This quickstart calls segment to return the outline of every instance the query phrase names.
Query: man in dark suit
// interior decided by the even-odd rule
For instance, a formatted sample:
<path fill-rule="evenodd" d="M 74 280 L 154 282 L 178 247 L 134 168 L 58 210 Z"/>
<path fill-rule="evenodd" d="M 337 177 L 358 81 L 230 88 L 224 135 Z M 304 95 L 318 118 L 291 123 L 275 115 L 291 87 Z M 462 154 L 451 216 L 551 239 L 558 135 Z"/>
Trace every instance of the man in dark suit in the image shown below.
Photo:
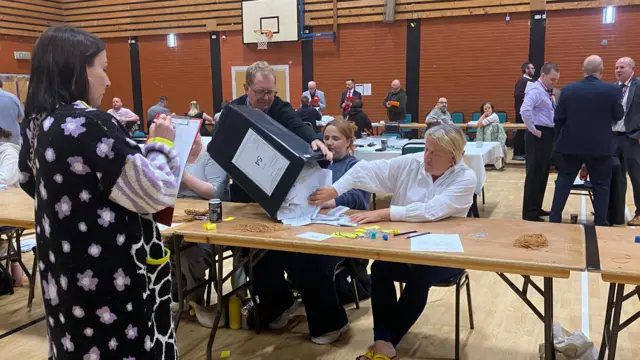
<path fill-rule="evenodd" d="M 248 67 L 246 71 L 246 81 L 244 88 L 246 94 L 232 101 L 232 104 L 239 105 L 246 105 L 258 110 L 262 111 L 307 142 L 311 145 L 313 150 L 321 150 L 328 160 L 332 160 L 332 154 L 326 147 L 318 134 L 315 133 L 311 128 L 304 124 L 289 102 L 283 100 L 277 96 L 275 71 L 268 63 L 260 61 Z M 251 203 L 255 201 L 234 181 L 231 186 L 231 202 Z"/>
<path fill-rule="evenodd" d="M 520 111 L 522 105 L 524 101 L 526 87 L 529 83 L 534 81 L 533 77 L 535 74 L 535 68 L 533 64 L 529 62 L 525 62 L 521 67 L 523 75 L 515 84 L 514 93 L 516 119 L 516 123 L 524 123 Z M 513 160 L 525 160 L 525 143 L 524 138 L 526 130 L 518 130 L 514 138 L 513 149 Z"/>
<path fill-rule="evenodd" d="M 554 120 L 557 139 L 555 152 L 561 157 L 562 163 L 559 169 L 549 222 L 561 223 L 562 212 L 574 182 L 582 165 L 586 163 L 594 193 L 595 225 L 606 226 L 612 168 L 613 136 L 608 129 L 624 116 L 624 112 L 621 102 L 621 93 L 618 87 L 600 80 L 604 69 L 602 59 L 596 55 L 591 55 L 583 62 L 584 80 L 567 85 L 562 91 L 562 95 L 555 112 Z"/>
<path fill-rule="evenodd" d="M 306 123 L 310 124 L 315 133 L 319 134 L 320 133 L 317 127 L 317 123 L 316 122 L 321 120 L 322 116 L 318 110 L 310 105 L 310 98 L 304 94 L 301 98 L 301 107 L 296 111 L 305 125 Z"/>
<path fill-rule="evenodd" d="M 631 226 L 640 226 L 640 90 L 637 89 L 640 85 L 640 80 L 634 76 L 635 66 L 634 60 L 628 57 L 623 57 L 616 62 L 615 73 L 617 79 L 616 86 L 620 88 L 622 95 L 622 105 L 625 111 L 623 119 L 613 125 L 613 129 L 615 153 L 620 162 L 622 175 L 617 185 L 620 189 L 622 200 L 626 197 L 627 182 L 626 175 L 628 171 L 631 181 L 634 195 L 635 211 L 633 219 L 627 223 Z"/>
<path fill-rule="evenodd" d="M 350 98 L 357 98 L 362 99 L 362 94 L 355 89 L 355 80 L 353 78 L 346 80 L 346 90 L 342 92 L 341 99 L 341 106 L 344 117 L 348 113 L 351 105 Z"/>

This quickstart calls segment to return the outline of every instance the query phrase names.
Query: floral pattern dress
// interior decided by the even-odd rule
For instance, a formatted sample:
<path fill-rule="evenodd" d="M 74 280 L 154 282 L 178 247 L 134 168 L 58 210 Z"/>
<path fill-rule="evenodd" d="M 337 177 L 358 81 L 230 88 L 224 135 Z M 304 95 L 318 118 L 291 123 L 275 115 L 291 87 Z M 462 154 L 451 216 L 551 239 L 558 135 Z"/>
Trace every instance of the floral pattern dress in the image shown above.
<path fill-rule="evenodd" d="M 52 115 L 40 115 L 40 127 L 36 125 L 36 116 L 26 120 L 22 130 L 23 144 L 20 156 L 21 186 L 35 201 L 36 234 L 39 272 L 41 280 L 49 341 L 49 358 L 93 360 L 104 359 L 178 359 L 170 308 L 171 298 L 170 264 L 156 259 L 167 259 L 159 231 L 151 215 L 141 215 L 122 206 L 112 200 L 112 192 L 127 162 L 134 156 L 141 156 L 139 146 L 127 137 L 126 131 L 115 118 L 105 112 L 89 108 L 82 102 L 59 107 Z"/>

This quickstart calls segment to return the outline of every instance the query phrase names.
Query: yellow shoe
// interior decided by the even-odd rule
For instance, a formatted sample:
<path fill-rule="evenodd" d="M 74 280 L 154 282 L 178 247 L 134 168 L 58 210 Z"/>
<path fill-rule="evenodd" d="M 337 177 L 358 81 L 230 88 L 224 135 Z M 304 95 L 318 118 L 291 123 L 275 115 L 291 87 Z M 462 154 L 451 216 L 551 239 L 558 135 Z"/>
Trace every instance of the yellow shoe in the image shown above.
<path fill-rule="evenodd" d="M 640 216 L 636 215 L 626 224 L 629 226 L 640 226 Z"/>

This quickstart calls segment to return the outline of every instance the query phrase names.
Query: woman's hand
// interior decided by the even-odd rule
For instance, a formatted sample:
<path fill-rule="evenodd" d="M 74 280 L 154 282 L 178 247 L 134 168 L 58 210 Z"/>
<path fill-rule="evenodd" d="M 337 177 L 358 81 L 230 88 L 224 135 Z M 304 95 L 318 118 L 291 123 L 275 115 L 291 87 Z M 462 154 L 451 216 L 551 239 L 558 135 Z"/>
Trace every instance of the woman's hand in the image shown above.
<path fill-rule="evenodd" d="M 358 213 L 351 216 L 350 219 L 353 223 L 362 224 L 379 222 L 390 221 L 390 208 L 385 208 L 387 209 L 383 209 L 372 211 Z"/>
<path fill-rule="evenodd" d="M 175 130 L 173 127 L 171 117 L 166 115 L 162 114 L 155 119 L 149 130 L 149 134 L 151 138 L 156 137 L 164 138 L 170 141 L 175 141 Z"/>
<path fill-rule="evenodd" d="M 337 191 L 332 187 L 321 187 L 311 194 L 309 198 L 309 204 L 316 206 L 322 206 L 323 204 L 336 198 L 338 195 Z"/>
<path fill-rule="evenodd" d="M 316 139 L 311 144 L 313 150 L 315 151 L 320 150 L 325 156 L 326 160 L 331 162 L 333 158 L 333 153 L 327 149 L 326 145 L 320 140 Z"/>
<path fill-rule="evenodd" d="M 330 200 L 322 204 L 321 207 L 323 209 L 331 209 L 336 207 L 336 203 L 335 199 L 331 200 Z"/>

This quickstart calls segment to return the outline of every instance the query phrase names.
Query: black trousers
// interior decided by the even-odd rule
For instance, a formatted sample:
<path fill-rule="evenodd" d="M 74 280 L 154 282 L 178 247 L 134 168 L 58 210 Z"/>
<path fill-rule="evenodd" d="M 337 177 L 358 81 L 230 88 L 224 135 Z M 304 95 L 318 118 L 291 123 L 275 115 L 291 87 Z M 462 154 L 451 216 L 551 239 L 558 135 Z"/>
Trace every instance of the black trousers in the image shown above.
<path fill-rule="evenodd" d="M 560 223 L 562 219 L 562 212 L 582 164 L 586 164 L 590 181 L 593 187 L 594 199 L 595 221 L 595 225 L 600 226 L 607 226 L 607 213 L 609 206 L 610 188 L 612 172 L 612 158 L 610 155 L 600 156 L 589 156 L 571 155 L 561 154 L 562 165 L 559 169 L 550 216 L 550 222 Z"/>
<path fill-rule="evenodd" d="M 627 184 L 626 175 L 628 173 L 631 180 L 634 195 L 635 213 L 636 216 L 640 215 L 640 144 L 637 139 L 630 138 L 624 133 L 614 133 L 614 142 L 615 154 L 619 160 L 624 181 L 620 181 L 618 186 L 620 186 L 622 193 L 626 195 Z"/>
<path fill-rule="evenodd" d="M 513 140 L 513 156 L 524 156 L 526 152 L 525 151 L 525 134 L 528 130 L 517 130 Z M 516 118 L 516 123 L 523 123 L 521 115 L 517 113 Z"/>
<path fill-rule="evenodd" d="M 254 287 L 260 302 L 261 319 L 265 324 L 273 321 L 285 311 L 292 306 L 295 299 L 287 281 L 283 278 L 286 270 L 293 285 L 300 293 L 305 306 L 310 336 L 316 337 L 341 328 L 347 324 L 348 320 L 346 312 L 340 303 L 335 288 L 333 275 L 335 266 L 342 258 L 330 256 L 274 251 L 270 251 L 254 266 Z"/>
<path fill-rule="evenodd" d="M 612 172 L 610 190 L 609 206 L 607 218 L 609 225 L 623 225 L 627 222 L 625 220 L 626 198 L 626 187 L 627 181 L 626 174 L 622 174 L 621 164 L 617 156 L 612 156 Z"/>
<path fill-rule="evenodd" d="M 553 150 L 555 133 L 553 128 L 548 127 L 536 126 L 536 128 L 542 132 L 542 136 L 538 138 L 529 131 L 526 131 L 525 137 L 526 155 L 526 173 L 524 189 L 523 202 L 522 219 L 527 220 L 534 221 L 538 219 L 541 211 L 547 185 L 551 163 L 551 159 Z"/>

